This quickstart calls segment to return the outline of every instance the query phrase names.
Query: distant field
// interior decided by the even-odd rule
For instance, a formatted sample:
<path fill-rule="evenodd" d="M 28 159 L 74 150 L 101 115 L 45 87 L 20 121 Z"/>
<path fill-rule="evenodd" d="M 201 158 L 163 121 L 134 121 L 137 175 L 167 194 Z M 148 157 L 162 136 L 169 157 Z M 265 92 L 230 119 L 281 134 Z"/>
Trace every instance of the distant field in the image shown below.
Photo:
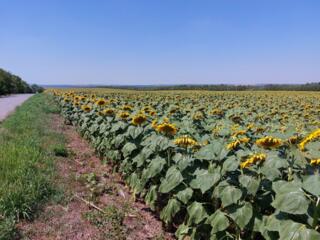
<path fill-rule="evenodd" d="M 133 192 L 140 195 L 153 210 L 160 211 L 160 218 L 167 224 L 177 226 L 176 235 L 180 240 L 188 236 L 194 239 L 319 239 L 320 193 L 319 189 L 320 183 L 320 95 L 316 92 L 247 92 L 169 91 L 143 91 L 108 89 L 50 89 L 46 92 L 55 95 L 66 121 L 75 125 L 83 136 L 90 141 L 100 156 L 114 164 L 116 170 L 120 171 Z"/>

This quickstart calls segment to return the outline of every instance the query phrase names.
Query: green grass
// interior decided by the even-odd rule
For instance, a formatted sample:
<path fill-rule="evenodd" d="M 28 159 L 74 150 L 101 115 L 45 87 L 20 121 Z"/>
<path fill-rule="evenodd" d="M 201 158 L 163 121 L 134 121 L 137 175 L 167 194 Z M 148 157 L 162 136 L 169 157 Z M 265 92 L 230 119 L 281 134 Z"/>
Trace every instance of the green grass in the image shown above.
<path fill-rule="evenodd" d="M 54 160 L 57 149 L 59 149 L 59 154 L 63 153 L 64 145 L 65 141 L 62 135 L 56 132 L 51 128 L 52 118 L 52 113 L 56 113 L 58 109 L 50 96 L 42 94 L 37 94 L 24 103 L 18 110 L 0 125 L 0 239 L 12 239 L 16 222 L 21 218 L 31 219 L 36 211 L 42 203 L 50 198 L 55 191 L 53 182 L 55 169 L 54 168 Z"/>

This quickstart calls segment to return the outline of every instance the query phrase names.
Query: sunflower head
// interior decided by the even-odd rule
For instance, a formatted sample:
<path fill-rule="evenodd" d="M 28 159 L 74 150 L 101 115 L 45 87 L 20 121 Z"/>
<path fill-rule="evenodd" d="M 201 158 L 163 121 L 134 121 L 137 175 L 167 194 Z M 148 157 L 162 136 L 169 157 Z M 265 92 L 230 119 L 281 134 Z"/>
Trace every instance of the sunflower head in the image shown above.
<path fill-rule="evenodd" d="M 320 137 L 320 129 L 318 129 L 316 130 L 311 133 L 306 137 L 299 143 L 299 147 L 303 152 L 305 149 L 305 145 L 314 140 Z"/>
<path fill-rule="evenodd" d="M 261 162 L 266 160 L 266 155 L 263 153 L 258 153 L 260 154 L 255 154 L 251 156 L 245 161 L 240 164 L 240 167 L 241 169 L 246 168 L 252 165 L 258 163 L 256 162 Z"/>
<path fill-rule="evenodd" d="M 132 111 L 133 109 L 134 108 L 130 105 L 124 105 L 122 108 L 122 110 L 127 111 Z"/>
<path fill-rule="evenodd" d="M 96 102 L 95 100 L 95 104 L 99 106 L 103 106 L 107 103 L 105 99 L 102 98 L 98 99 Z"/>
<path fill-rule="evenodd" d="M 227 149 L 230 150 L 236 150 L 234 149 L 238 148 L 238 146 L 242 143 L 238 140 L 236 140 L 232 142 L 227 145 Z"/>
<path fill-rule="evenodd" d="M 289 138 L 287 139 L 289 140 L 287 140 L 289 144 L 294 145 L 298 143 L 300 139 L 299 136 L 293 136 Z"/>
<path fill-rule="evenodd" d="M 204 119 L 204 114 L 201 112 L 200 111 L 196 112 L 193 116 L 193 120 L 199 121 L 200 120 Z"/>
<path fill-rule="evenodd" d="M 90 112 L 91 111 L 91 107 L 88 105 L 83 105 L 82 104 L 81 109 L 86 112 Z"/>
<path fill-rule="evenodd" d="M 231 136 L 236 137 L 240 135 L 245 135 L 246 134 L 246 130 L 239 130 L 235 132 L 233 132 L 235 133 Z"/>
<path fill-rule="evenodd" d="M 152 121 L 152 128 L 156 129 L 158 125 L 157 126 L 158 120 L 156 119 Z"/>
<path fill-rule="evenodd" d="M 176 129 L 175 125 L 165 122 L 163 123 L 162 123 L 156 126 L 156 129 L 157 131 L 167 135 L 175 135 L 177 131 L 177 127 Z"/>
<path fill-rule="evenodd" d="M 247 129 L 250 130 L 252 130 L 254 128 L 254 124 L 252 123 L 251 123 L 247 125 Z"/>
<path fill-rule="evenodd" d="M 169 123 L 169 118 L 165 117 L 163 120 L 164 123 Z"/>
<path fill-rule="evenodd" d="M 313 166 L 320 165 L 320 158 L 318 159 L 314 159 L 310 161 L 310 164 Z"/>
<path fill-rule="evenodd" d="M 64 100 L 65 103 L 68 103 L 72 100 L 67 97 L 65 97 Z"/>
<path fill-rule="evenodd" d="M 104 115 L 109 116 L 114 116 L 115 114 L 115 113 L 114 109 L 108 108 L 109 109 L 104 109 L 103 112 Z"/>
<path fill-rule="evenodd" d="M 224 112 L 220 109 L 213 109 L 210 113 L 211 115 L 222 116 L 224 115 Z"/>
<path fill-rule="evenodd" d="M 144 123 L 147 119 L 147 118 L 146 116 L 142 114 L 139 114 L 137 115 L 132 118 L 132 124 L 136 125 L 140 125 Z"/>
<path fill-rule="evenodd" d="M 157 115 L 158 114 L 154 111 L 150 111 L 149 114 L 149 115 L 153 117 Z"/>
<path fill-rule="evenodd" d="M 127 112 L 121 112 L 119 115 L 120 118 L 122 119 L 126 119 L 131 115 Z"/>
<path fill-rule="evenodd" d="M 270 136 L 266 136 L 266 137 L 259 139 L 256 141 L 256 144 L 261 147 L 268 148 L 274 148 L 278 147 L 282 145 L 282 140 L 278 138 L 275 138 Z"/>
<path fill-rule="evenodd" d="M 197 141 L 196 141 L 190 137 L 186 135 L 183 136 L 178 138 L 174 140 L 174 144 L 180 147 L 189 148 L 187 147 L 192 147 L 198 145 Z"/>

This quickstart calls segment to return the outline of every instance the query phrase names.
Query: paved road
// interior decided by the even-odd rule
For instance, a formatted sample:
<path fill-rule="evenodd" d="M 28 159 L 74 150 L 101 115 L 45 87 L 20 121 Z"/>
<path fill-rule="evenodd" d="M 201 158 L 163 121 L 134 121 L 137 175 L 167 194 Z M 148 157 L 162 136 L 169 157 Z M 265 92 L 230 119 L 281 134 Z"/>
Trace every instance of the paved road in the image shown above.
<path fill-rule="evenodd" d="M 15 94 L 17 95 L 13 95 L 0 97 L 0 121 L 4 120 L 10 113 L 14 111 L 16 107 L 20 105 L 30 97 L 34 94 Z"/>

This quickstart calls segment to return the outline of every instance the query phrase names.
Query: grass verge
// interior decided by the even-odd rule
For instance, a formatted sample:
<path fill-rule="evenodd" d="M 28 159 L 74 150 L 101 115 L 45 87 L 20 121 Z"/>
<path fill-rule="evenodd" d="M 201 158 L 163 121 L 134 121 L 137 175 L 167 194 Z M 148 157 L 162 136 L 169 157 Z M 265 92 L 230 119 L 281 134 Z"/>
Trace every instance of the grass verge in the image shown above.
<path fill-rule="evenodd" d="M 37 208 L 55 192 L 53 184 L 54 174 L 54 155 L 58 148 L 61 153 L 65 143 L 65 140 L 62 135 L 54 131 L 50 126 L 52 122 L 52 113 L 56 113 L 59 111 L 57 107 L 54 103 L 52 97 L 44 94 L 37 94 L 29 99 L 21 106 L 8 118 L 4 122 L 0 124 L 0 239 L 13 239 L 15 234 L 15 224 L 20 218 L 31 219 Z"/>

